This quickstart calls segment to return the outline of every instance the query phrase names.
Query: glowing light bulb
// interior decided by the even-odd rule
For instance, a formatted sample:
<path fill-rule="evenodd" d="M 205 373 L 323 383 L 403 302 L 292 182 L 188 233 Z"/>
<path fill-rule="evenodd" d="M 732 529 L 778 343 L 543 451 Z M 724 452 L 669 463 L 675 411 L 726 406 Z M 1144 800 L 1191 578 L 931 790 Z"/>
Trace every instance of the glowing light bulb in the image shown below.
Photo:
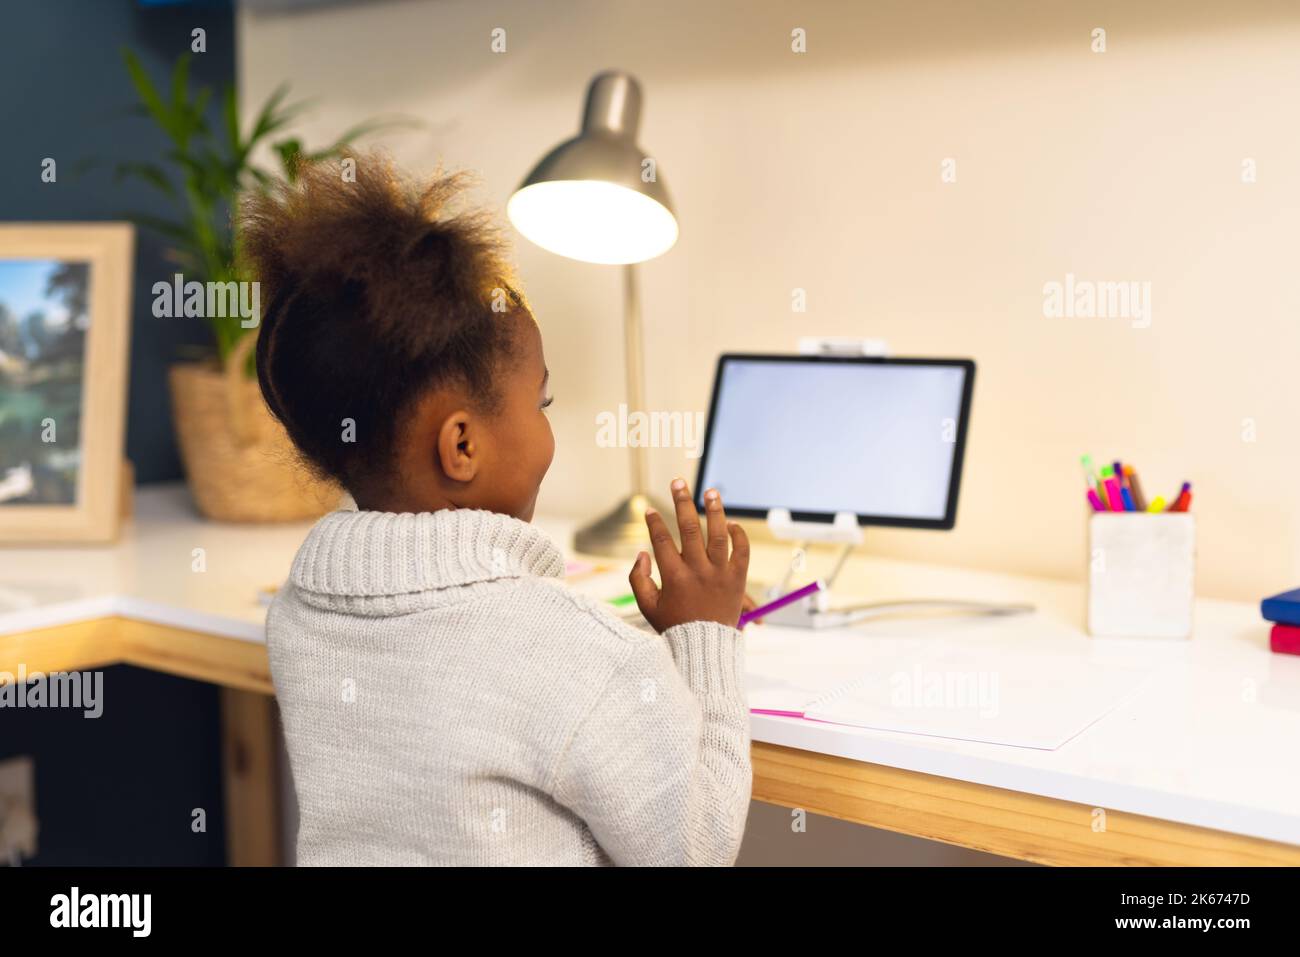
<path fill-rule="evenodd" d="M 658 201 L 635 190 L 610 182 L 595 180 L 554 180 L 527 185 L 516 192 L 508 202 L 507 213 L 514 226 L 528 239 L 550 252 L 586 262 L 604 264 L 625 264 L 645 261 L 660 256 L 674 245 L 678 236 L 678 225 L 672 213 Z"/>

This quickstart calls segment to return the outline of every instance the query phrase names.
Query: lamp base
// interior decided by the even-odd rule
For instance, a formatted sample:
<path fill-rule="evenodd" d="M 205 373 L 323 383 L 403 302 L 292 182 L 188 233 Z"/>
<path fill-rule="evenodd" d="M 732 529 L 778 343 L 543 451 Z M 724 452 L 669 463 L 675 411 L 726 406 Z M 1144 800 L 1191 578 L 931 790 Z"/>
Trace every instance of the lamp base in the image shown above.
<path fill-rule="evenodd" d="M 650 552 L 649 536 L 644 517 L 646 508 L 653 507 L 662 514 L 676 542 L 677 538 L 675 510 L 644 494 L 635 493 L 622 501 L 604 516 L 580 529 L 575 534 L 574 545 L 576 553 L 610 557 L 634 557 L 641 549 Z"/>

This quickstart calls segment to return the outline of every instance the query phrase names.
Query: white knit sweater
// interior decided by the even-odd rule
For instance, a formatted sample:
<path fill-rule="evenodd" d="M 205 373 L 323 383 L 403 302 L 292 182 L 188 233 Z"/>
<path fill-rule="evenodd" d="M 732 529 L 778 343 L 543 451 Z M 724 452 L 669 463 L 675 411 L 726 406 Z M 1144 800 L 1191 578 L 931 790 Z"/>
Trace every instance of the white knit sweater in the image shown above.
<path fill-rule="evenodd" d="M 289 583 L 273 603 L 267 623 L 270 657 L 300 809 L 300 865 L 731 865 L 737 856 L 745 824 L 751 787 L 750 738 L 740 631 L 716 623 L 691 622 L 658 636 L 626 625 L 602 605 L 565 587 L 561 553 L 539 530 L 515 518 L 475 509 L 416 514 L 342 511 L 325 516 L 312 530 L 294 561 Z"/>

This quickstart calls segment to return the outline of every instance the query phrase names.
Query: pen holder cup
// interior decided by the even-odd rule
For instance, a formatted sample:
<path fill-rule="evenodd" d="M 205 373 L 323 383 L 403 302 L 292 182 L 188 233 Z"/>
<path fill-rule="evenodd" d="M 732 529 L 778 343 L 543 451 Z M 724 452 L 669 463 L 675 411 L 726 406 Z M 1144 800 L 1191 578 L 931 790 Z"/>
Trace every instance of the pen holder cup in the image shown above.
<path fill-rule="evenodd" d="M 1149 637 L 1188 638 L 1192 633 L 1195 563 L 1195 522 L 1192 513 L 1101 513 L 1093 513 L 1089 519 L 1089 561 L 1088 628 L 1093 637 Z"/>

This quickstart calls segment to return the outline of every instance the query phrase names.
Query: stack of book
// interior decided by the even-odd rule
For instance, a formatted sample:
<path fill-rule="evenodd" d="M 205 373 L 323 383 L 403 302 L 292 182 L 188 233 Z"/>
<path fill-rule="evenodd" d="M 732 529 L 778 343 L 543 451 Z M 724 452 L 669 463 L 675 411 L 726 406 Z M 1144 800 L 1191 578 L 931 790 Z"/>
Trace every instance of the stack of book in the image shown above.
<path fill-rule="evenodd" d="M 1270 649 L 1275 652 L 1300 655 L 1300 588 L 1264 600 L 1261 605 L 1262 614 L 1265 619 L 1274 623 L 1270 638 Z"/>

